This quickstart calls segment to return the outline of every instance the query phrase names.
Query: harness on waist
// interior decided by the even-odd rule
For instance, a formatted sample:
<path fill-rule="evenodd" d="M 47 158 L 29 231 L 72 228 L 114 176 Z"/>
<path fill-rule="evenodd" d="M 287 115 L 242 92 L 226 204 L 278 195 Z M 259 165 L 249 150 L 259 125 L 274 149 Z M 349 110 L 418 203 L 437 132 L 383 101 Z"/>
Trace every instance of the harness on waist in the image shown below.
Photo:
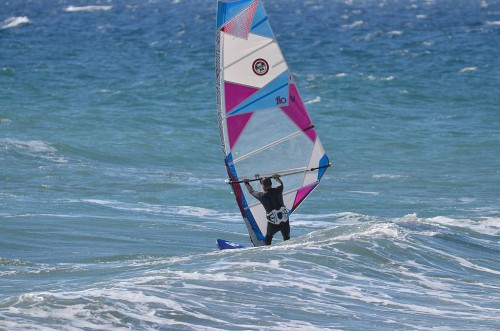
<path fill-rule="evenodd" d="M 273 210 L 266 215 L 267 218 L 270 223 L 275 224 L 280 224 L 280 223 L 288 221 L 288 211 L 284 206 L 280 208 L 282 209 L 277 210 Z"/>

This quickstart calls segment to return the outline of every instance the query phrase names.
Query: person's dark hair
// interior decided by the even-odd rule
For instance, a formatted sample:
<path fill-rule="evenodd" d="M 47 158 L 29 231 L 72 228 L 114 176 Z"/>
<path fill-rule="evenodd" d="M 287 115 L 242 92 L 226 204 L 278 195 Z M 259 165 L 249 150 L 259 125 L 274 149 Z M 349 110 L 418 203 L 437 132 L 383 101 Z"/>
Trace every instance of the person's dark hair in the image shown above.
<path fill-rule="evenodd" d="M 264 188 L 271 188 L 272 186 L 271 178 L 267 177 L 266 177 L 261 180 L 261 184 L 262 184 Z"/>

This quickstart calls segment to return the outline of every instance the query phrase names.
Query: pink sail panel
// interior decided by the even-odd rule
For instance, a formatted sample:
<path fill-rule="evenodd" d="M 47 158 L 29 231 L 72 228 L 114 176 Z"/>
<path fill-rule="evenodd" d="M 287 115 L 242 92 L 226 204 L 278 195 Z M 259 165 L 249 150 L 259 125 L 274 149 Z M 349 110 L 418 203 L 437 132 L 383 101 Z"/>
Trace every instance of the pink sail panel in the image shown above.
<path fill-rule="evenodd" d="M 225 97 L 225 101 L 226 113 L 228 113 L 241 103 L 246 99 L 260 89 L 233 83 L 225 81 L 224 83 Z"/>
<path fill-rule="evenodd" d="M 243 113 L 245 114 L 231 116 L 227 118 L 227 126 L 230 149 L 232 150 L 238 139 L 249 121 L 254 113 L 250 112 L 251 113 Z"/>
<path fill-rule="evenodd" d="M 292 211 L 296 209 L 296 208 L 309 194 L 318 184 L 319 183 L 317 183 L 304 187 L 300 188 L 297 192 L 293 206 Z"/>
<path fill-rule="evenodd" d="M 281 107 L 282 111 L 314 142 L 316 139 L 316 131 L 312 127 L 312 122 L 307 112 L 298 92 L 296 85 L 292 82 L 289 86 L 289 105 L 285 107 Z"/>

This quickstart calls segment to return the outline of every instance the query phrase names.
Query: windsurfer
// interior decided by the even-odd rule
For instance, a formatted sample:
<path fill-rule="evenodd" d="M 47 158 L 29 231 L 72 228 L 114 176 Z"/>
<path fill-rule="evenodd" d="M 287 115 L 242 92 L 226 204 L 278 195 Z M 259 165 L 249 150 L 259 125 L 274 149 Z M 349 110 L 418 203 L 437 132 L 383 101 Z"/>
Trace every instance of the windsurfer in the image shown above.
<path fill-rule="evenodd" d="M 283 202 L 283 183 L 278 174 L 275 174 L 271 177 L 274 178 L 278 184 L 275 188 L 273 188 L 271 178 L 267 177 L 262 179 L 261 182 L 262 188 L 264 192 L 255 191 L 251 185 L 248 179 L 244 180 L 245 185 L 250 194 L 252 194 L 264 207 L 266 211 L 266 216 L 268 221 L 267 226 L 267 231 L 265 239 L 265 245 L 271 245 L 273 237 L 278 231 L 281 231 L 284 240 L 290 239 L 290 227 L 289 223 L 288 212 Z"/>

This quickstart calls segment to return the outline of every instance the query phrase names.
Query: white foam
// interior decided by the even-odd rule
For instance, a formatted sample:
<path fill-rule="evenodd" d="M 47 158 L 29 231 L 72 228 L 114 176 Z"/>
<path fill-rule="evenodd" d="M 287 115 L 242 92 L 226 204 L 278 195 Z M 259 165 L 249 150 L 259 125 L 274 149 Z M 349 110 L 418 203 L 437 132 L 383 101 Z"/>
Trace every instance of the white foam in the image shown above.
<path fill-rule="evenodd" d="M 286 243 L 256 250 L 196 255 L 193 262 L 136 271 L 130 270 L 117 277 L 107 277 L 105 282 L 93 285 L 91 289 L 73 290 L 63 293 L 51 292 L 32 293 L 22 297 L 11 298 L 0 312 L 0 320 L 6 316 L 4 327 L 11 329 L 49 330 L 59 327 L 64 329 L 121 330 L 133 329 L 156 330 L 159 325 L 166 329 L 189 329 L 204 330 L 233 329 L 300 330 L 330 330 L 334 323 L 313 320 L 314 316 L 338 316 L 339 320 L 352 317 L 360 311 L 365 311 L 379 323 L 381 315 L 385 319 L 394 319 L 399 314 L 407 314 L 408 318 L 398 324 L 404 328 L 424 329 L 423 325 L 411 325 L 408 321 L 413 318 L 417 322 L 433 316 L 447 323 L 451 320 L 497 320 L 493 299 L 485 303 L 481 302 L 482 295 L 461 291 L 461 278 L 452 281 L 428 271 L 416 262 L 408 261 L 395 270 L 392 264 L 383 264 L 385 279 L 371 276 L 371 272 L 363 273 L 363 266 L 352 265 L 340 253 L 316 255 L 321 258 L 316 262 L 302 257 L 312 251 L 302 249 L 297 257 L 291 251 L 292 246 Z M 286 311 L 297 312 L 295 316 L 284 318 Z M 46 320 L 43 327 L 37 326 L 38 318 Z M 412 220 L 416 214 L 404 216 Z M 345 269 L 349 265 L 360 269 Z M 277 306 L 287 308 L 275 310 Z M 222 321 L 223 316 L 231 316 Z M 266 294 L 263 301 L 262 293 Z"/>
<path fill-rule="evenodd" d="M 144 213 L 152 213 L 164 215 L 168 215 L 194 217 L 204 219 L 222 221 L 226 222 L 227 221 L 241 222 L 241 218 L 240 214 L 234 213 L 222 213 L 216 210 L 209 209 L 195 206 L 169 206 L 157 205 L 142 203 L 127 203 L 114 200 L 92 199 L 81 199 L 77 200 L 70 200 L 70 202 L 82 202 L 101 206 L 111 208 L 117 210 Z"/>
<path fill-rule="evenodd" d="M 486 21 L 485 24 L 491 26 L 500 26 L 500 21 Z"/>
<path fill-rule="evenodd" d="M 404 238 L 407 234 L 407 232 L 396 224 L 392 223 L 378 223 L 372 224 L 366 227 L 359 226 L 354 233 L 350 233 L 339 236 L 334 239 L 339 240 L 345 240 L 345 241 L 354 239 L 367 238 L 373 239 L 374 238 Z"/>
<path fill-rule="evenodd" d="M 316 75 L 312 74 L 308 74 L 306 80 L 309 82 L 315 81 L 317 77 Z"/>
<path fill-rule="evenodd" d="M 476 71 L 477 69 L 477 67 L 473 66 L 469 67 L 465 67 L 459 70 L 460 73 L 472 71 Z"/>
<path fill-rule="evenodd" d="M 107 200 L 95 199 L 83 199 L 78 201 L 102 206 L 118 210 L 127 211 L 149 213 L 162 213 L 169 214 L 167 210 L 163 209 L 163 206 L 144 204 L 139 203 L 137 204 L 129 204 L 118 201 Z"/>
<path fill-rule="evenodd" d="M 40 153 L 53 153 L 57 151 L 55 148 L 44 142 L 39 140 L 24 141 L 16 140 L 10 140 L 11 143 L 17 147 L 31 151 L 29 152 Z"/>
<path fill-rule="evenodd" d="M 367 191 L 359 191 L 355 190 L 357 191 L 349 191 L 347 192 L 360 194 L 367 195 L 377 195 L 381 194 L 379 192 Z"/>
<path fill-rule="evenodd" d="M 478 200 L 475 198 L 465 197 L 457 199 L 461 202 L 461 203 L 466 204 L 472 203 Z"/>
<path fill-rule="evenodd" d="M 194 216 L 203 218 L 204 217 L 213 217 L 219 215 L 217 211 L 205 208 L 200 207 L 188 206 L 180 206 L 176 207 L 171 208 L 176 214 L 186 216 Z"/>
<path fill-rule="evenodd" d="M 449 260 L 454 260 L 463 267 L 486 273 L 488 273 L 494 275 L 500 275 L 500 271 L 478 265 L 466 259 L 455 254 L 450 254 L 443 250 L 431 248 L 432 247 L 426 247 L 426 249 L 432 252 L 437 256 L 444 256 Z"/>
<path fill-rule="evenodd" d="M 305 104 L 310 104 L 317 103 L 321 102 L 321 98 L 322 97 L 318 96 L 312 100 L 305 102 Z"/>
<path fill-rule="evenodd" d="M 393 30 L 395 31 L 391 31 L 387 33 L 390 36 L 399 36 L 403 35 L 403 31 Z"/>
<path fill-rule="evenodd" d="M 66 163 L 69 161 L 64 158 L 57 155 L 57 149 L 45 142 L 40 140 L 30 140 L 26 141 L 15 139 L 5 138 L 7 139 L 0 139 L 0 146 L 8 150 L 10 149 L 14 149 L 23 154 L 33 157 L 37 157 L 58 163 Z"/>
<path fill-rule="evenodd" d="M 356 21 L 350 24 L 346 25 L 342 25 L 342 27 L 347 29 L 351 29 L 362 26 L 363 24 L 364 26 L 364 22 L 360 20 L 359 20 L 357 21 Z"/>
<path fill-rule="evenodd" d="M 93 5 L 89 5 L 91 6 L 69 6 L 64 8 L 63 10 L 67 12 L 88 12 L 103 11 L 107 11 L 112 10 L 113 6 Z"/>
<path fill-rule="evenodd" d="M 359 222 L 374 221 L 378 220 L 378 218 L 371 216 L 369 216 L 352 212 L 338 212 L 340 213 L 322 214 L 305 214 L 293 213 L 292 217 L 301 220 L 313 220 L 330 219 L 336 223 L 334 224 L 355 224 Z"/>
<path fill-rule="evenodd" d="M 494 236 L 500 235 L 500 219 L 493 217 L 485 217 L 478 220 L 462 219 L 455 219 L 442 216 L 438 216 L 433 218 L 428 219 L 429 222 L 434 223 L 442 224 L 448 226 L 452 226 L 463 227 L 468 228 L 476 232 L 483 234 Z"/>
<path fill-rule="evenodd" d="M 399 179 L 406 178 L 408 177 L 403 175 L 387 174 L 376 174 L 372 176 L 372 177 L 376 179 Z"/>
<path fill-rule="evenodd" d="M 168 209 L 171 214 L 183 216 L 195 217 L 203 219 L 214 220 L 228 222 L 241 222 L 241 215 L 238 213 L 229 213 L 221 212 L 216 210 L 210 209 L 194 206 L 173 206 Z"/>
<path fill-rule="evenodd" d="M 303 220 L 292 218 L 290 222 L 291 222 L 293 226 L 299 226 L 311 228 L 324 228 L 328 227 L 332 225 L 331 222 L 322 221 L 304 220 Z"/>
<path fill-rule="evenodd" d="M 3 21 L 0 28 L 3 29 L 13 28 L 23 24 L 26 24 L 31 23 L 31 22 L 27 16 L 21 16 L 19 17 L 10 17 Z"/>

